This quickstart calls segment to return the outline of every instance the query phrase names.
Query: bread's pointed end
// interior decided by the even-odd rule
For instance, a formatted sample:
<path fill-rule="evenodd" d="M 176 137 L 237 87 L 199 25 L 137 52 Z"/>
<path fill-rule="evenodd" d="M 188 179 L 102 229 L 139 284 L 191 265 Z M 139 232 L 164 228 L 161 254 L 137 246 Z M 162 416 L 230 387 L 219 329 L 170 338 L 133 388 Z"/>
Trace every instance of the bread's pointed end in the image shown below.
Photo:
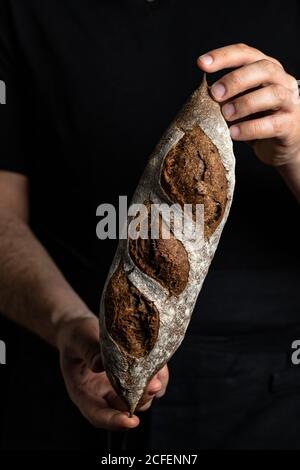
<path fill-rule="evenodd" d="M 133 417 L 140 399 L 142 397 L 138 397 L 132 398 L 126 397 L 125 399 L 127 404 L 129 413 L 129 417 L 131 418 Z"/>
<path fill-rule="evenodd" d="M 132 418 L 141 399 L 146 386 L 148 381 L 148 379 L 141 380 L 140 374 L 135 374 L 133 370 L 129 369 L 128 376 L 129 378 L 127 382 L 124 374 L 120 374 L 117 368 L 113 371 L 107 367 L 107 360 L 106 363 L 106 372 L 108 376 L 109 380 L 115 391 L 119 397 L 124 403 L 126 407 L 124 411 L 128 413 L 130 418 Z"/>
<path fill-rule="evenodd" d="M 202 95 L 204 92 L 205 94 L 209 94 L 210 87 L 209 86 L 207 80 L 207 74 L 204 72 L 201 84 L 200 85 L 199 89 Z"/>
<path fill-rule="evenodd" d="M 131 392 L 132 393 L 124 393 L 124 389 L 120 394 L 120 390 L 116 391 L 120 397 L 125 403 L 129 414 L 129 418 L 133 417 L 136 410 L 138 404 L 141 398 L 141 396 Z"/>
<path fill-rule="evenodd" d="M 136 406 L 135 408 L 135 406 L 133 407 L 129 410 L 129 418 L 133 418 Z"/>

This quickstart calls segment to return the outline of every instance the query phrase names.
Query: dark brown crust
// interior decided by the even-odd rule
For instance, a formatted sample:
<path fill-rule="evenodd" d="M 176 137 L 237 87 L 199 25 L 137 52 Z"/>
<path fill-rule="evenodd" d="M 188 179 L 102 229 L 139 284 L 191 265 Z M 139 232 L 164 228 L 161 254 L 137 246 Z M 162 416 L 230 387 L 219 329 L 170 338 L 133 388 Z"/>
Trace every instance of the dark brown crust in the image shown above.
<path fill-rule="evenodd" d="M 143 272 L 158 282 L 167 289 L 170 295 L 178 296 L 183 292 L 187 285 L 189 277 L 189 273 L 190 267 L 187 253 L 181 241 L 177 240 L 171 233 L 171 238 L 167 239 L 151 239 L 151 202 L 147 200 L 144 204 L 148 209 L 148 239 L 137 238 L 137 240 L 129 239 L 129 252 L 132 259 L 136 266 Z M 160 236 L 161 234 L 161 215 L 160 217 Z"/>
<path fill-rule="evenodd" d="M 165 158 L 161 178 L 161 185 L 166 193 L 172 201 L 179 204 L 183 207 L 186 204 L 193 204 L 193 214 L 195 217 L 196 211 L 196 204 L 204 204 L 204 229 L 206 238 L 211 236 L 221 222 L 224 215 L 227 199 L 227 193 L 228 185 L 224 166 L 217 148 L 199 126 L 195 126 L 191 131 L 185 133 L 181 140 L 171 149 Z"/>
<path fill-rule="evenodd" d="M 135 358 L 140 358 L 150 353 L 156 343 L 159 327 L 159 313 L 154 304 L 141 294 L 127 278 L 121 262 L 111 278 L 108 284 L 105 297 L 105 319 L 107 331 L 113 339 L 126 353 Z"/>

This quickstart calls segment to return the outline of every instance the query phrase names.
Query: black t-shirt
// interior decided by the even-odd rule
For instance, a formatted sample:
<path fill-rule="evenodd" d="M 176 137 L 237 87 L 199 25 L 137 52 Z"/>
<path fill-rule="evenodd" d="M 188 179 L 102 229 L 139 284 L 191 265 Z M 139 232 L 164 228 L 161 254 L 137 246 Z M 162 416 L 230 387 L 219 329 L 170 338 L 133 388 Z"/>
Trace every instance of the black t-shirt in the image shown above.
<path fill-rule="evenodd" d="M 201 74 L 196 65 L 196 58 L 202 53 L 227 44 L 245 42 L 280 60 L 290 74 L 300 76 L 299 38 L 300 8 L 298 1 L 253 1 L 247 7 L 244 3 L 222 2 L 213 5 L 208 2 L 175 0 L 131 0 L 107 1 L 91 0 L 0 0 L 0 78 L 7 83 L 7 104 L 0 107 L 0 169 L 25 173 L 30 181 L 31 226 L 73 286 L 96 314 L 102 289 L 118 241 L 100 241 L 96 236 L 96 207 L 104 202 L 117 205 L 119 194 L 131 197 L 150 154 L 163 132 L 182 105 L 201 80 Z M 216 256 L 196 306 L 189 332 L 193 334 L 231 334 L 273 329 L 300 323 L 299 267 L 299 205 L 275 170 L 260 163 L 244 143 L 235 145 L 237 160 L 237 183 L 233 207 Z M 221 74 L 209 78 L 210 84 Z"/>

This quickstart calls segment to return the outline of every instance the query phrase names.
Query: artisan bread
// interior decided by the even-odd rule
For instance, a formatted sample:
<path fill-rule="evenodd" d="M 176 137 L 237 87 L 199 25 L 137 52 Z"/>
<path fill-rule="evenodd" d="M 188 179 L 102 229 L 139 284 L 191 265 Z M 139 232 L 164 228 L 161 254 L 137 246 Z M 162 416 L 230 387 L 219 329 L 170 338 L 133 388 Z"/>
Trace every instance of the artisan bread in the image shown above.
<path fill-rule="evenodd" d="M 216 250 L 231 207 L 235 182 L 235 160 L 229 131 L 218 104 L 211 97 L 205 75 L 201 86 L 195 91 L 167 130 L 151 156 L 132 200 L 132 204 L 144 204 L 147 209 L 146 217 L 151 220 L 153 204 L 174 205 L 183 211 L 185 204 L 190 204 L 192 223 L 196 221 L 196 205 L 204 206 L 203 236 L 202 240 L 187 238 L 171 225 L 171 235 L 167 240 L 161 235 L 165 221 L 163 215 L 159 214 L 159 238 L 130 237 L 120 241 L 103 290 L 100 309 L 100 342 L 104 366 L 112 385 L 128 406 L 129 413 L 133 413 L 149 380 L 167 363 L 183 340 L 198 296 Z"/>

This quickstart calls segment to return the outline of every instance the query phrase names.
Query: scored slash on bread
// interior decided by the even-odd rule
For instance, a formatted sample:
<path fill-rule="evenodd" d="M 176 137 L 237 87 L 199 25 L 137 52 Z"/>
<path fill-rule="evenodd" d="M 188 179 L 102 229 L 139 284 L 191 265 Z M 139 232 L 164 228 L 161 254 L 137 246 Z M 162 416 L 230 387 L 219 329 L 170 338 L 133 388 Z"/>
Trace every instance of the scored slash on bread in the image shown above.
<path fill-rule="evenodd" d="M 194 92 L 165 133 L 152 154 L 133 197 L 132 204 L 169 204 L 178 204 L 183 208 L 185 204 L 193 204 L 193 214 L 196 203 L 204 205 L 204 240 L 186 240 L 183 234 L 177 233 L 168 240 L 130 240 L 120 240 L 102 293 L 100 309 L 100 343 L 103 361 L 107 375 L 116 391 L 125 402 L 132 416 L 150 379 L 168 362 L 183 340 L 196 302 L 216 250 L 231 207 L 235 183 L 235 160 L 232 142 L 227 124 L 220 110 L 220 105 L 211 98 L 205 74 L 201 86 Z"/>

